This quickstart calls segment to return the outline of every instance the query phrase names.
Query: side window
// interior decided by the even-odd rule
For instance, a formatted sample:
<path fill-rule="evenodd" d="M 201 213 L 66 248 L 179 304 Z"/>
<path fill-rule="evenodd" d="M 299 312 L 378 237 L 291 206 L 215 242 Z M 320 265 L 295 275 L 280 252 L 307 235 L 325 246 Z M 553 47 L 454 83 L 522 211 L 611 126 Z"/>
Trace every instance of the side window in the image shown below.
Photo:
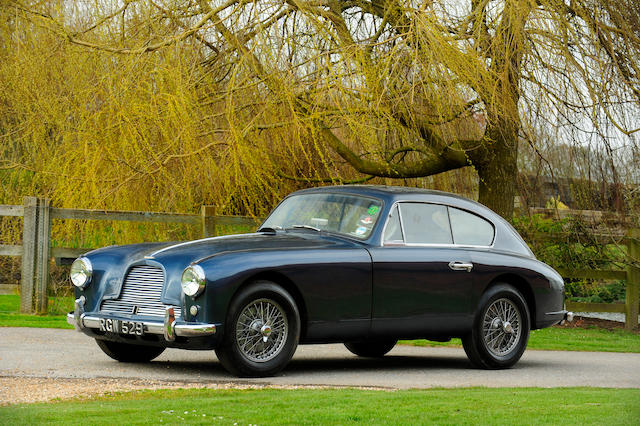
<path fill-rule="evenodd" d="M 403 238 L 398 209 L 397 205 L 391 212 L 388 219 L 385 230 L 384 235 L 383 242 L 403 242 Z"/>
<path fill-rule="evenodd" d="M 490 246 L 493 241 L 495 232 L 493 225 L 484 219 L 478 216 L 456 208 L 449 207 L 449 213 L 454 240 L 455 244 L 485 246 Z"/>
<path fill-rule="evenodd" d="M 402 203 L 400 206 L 401 217 L 405 235 L 405 243 L 436 244 L 452 244 L 453 240 L 446 206 L 422 203 Z"/>

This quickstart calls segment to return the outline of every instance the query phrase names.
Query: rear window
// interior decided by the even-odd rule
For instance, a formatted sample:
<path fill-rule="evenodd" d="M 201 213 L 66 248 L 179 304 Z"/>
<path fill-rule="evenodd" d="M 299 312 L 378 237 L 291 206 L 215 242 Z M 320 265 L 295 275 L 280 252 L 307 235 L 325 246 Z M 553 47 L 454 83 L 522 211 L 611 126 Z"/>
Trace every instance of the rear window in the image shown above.
<path fill-rule="evenodd" d="M 449 214 L 453 236 L 453 240 L 455 244 L 481 246 L 490 246 L 493 242 L 495 233 L 493 225 L 486 220 L 476 215 L 453 207 L 449 207 Z"/>

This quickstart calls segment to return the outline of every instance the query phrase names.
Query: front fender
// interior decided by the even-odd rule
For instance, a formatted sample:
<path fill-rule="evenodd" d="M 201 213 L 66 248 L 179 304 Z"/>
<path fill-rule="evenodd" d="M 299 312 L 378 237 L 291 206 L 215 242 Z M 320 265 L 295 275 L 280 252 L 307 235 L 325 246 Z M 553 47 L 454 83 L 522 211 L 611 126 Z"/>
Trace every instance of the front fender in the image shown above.
<path fill-rule="evenodd" d="M 201 321 L 218 324 L 224 323 L 229 305 L 233 297 L 241 287 L 260 275 L 276 273 L 294 285 L 301 296 L 307 309 L 306 316 L 309 322 L 340 322 L 370 319 L 372 274 L 371 258 L 365 248 L 346 248 L 270 251 L 247 251 L 221 253 L 203 260 L 199 264 L 205 270 L 206 280 L 206 290 L 196 298 L 184 297 L 185 309 L 188 321 Z M 198 314 L 192 317 L 190 310 L 192 305 L 198 306 Z"/>

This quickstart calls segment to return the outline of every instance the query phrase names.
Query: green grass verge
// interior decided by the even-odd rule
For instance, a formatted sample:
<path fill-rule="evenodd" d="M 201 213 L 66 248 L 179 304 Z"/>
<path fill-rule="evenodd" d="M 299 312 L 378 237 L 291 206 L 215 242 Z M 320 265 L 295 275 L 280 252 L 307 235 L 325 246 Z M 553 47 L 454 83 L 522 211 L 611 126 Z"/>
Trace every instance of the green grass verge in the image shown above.
<path fill-rule="evenodd" d="M 53 314 L 43 315 L 31 315 L 19 313 L 20 309 L 20 296 L 16 295 L 0 295 L 0 327 L 26 327 L 49 328 L 74 328 L 66 322 L 66 312 L 73 310 L 73 297 L 49 297 L 49 310 Z"/>
<path fill-rule="evenodd" d="M 640 334 L 621 329 L 610 330 L 599 328 L 573 328 L 552 327 L 533 331 L 532 330 L 527 349 L 549 350 L 582 351 L 611 352 L 625 352 L 640 353 Z M 443 346 L 462 347 L 461 339 L 453 339 L 449 342 L 435 342 L 421 339 L 419 340 L 400 341 L 400 343 L 418 346 L 428 346 L 432 347 Z"/>
<path fill-rule="evenodd" d="M 352 389 L 292 390 L 272 389 L 250 390 L 220 390 L 204 389 L 145 391 L 118 393 L 110 396 L 45 404 L 30 404 L 0 407 L 0 416 L 5 424 L 17 425 L 46 424 L 93 424 L 97 425 L 128 424 L 221 424 L 225 425 L 270 424 L 445 424 L 608 424 L 633 424 L 640 421 L 640 389 L 558 388 L 554 389 L 526 388 L 459 388 L 447 389 L 393 391 L 372 391 Z"/>

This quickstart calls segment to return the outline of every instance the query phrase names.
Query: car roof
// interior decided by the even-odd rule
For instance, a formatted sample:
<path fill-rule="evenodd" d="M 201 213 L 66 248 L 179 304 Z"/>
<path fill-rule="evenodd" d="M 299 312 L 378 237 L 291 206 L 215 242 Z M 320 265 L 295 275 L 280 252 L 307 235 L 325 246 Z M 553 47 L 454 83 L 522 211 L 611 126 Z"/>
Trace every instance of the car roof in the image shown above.
<path fill-rule="evenodd" d="M 294 194 L 313 192 L 339 192 L 366 195 L 387 199 L 398 199 L 404 196 L 427 196 L 424 200 L 434 197 L 444 197 L 473 203 L 486 209 L 488 207 L 462 196 L 447 192 L 435 190 L 411 187 L 397 186 L 373 185 L 336 185 L 334 186 L 324 186 L 305 189 L 297 191 Z"/>
<path fill-rule="evenodd" d="M 309 193 L 343 193 L 373 197 L 383 200 L 386 204 L 384 212 L 388 214 L 390 207 L 397 202 L 421 202 L 445 204 L 472 212 L 488 220 L 495 226 L 496 234 L 493 248 L 499 249 L 531 257 L 535 256 L 514 228 L 503 218 L 486 206 L 473 200 L 459 195 L 441 191 L 418 188 L 395 186 L 373 185 L 339 185 L 337 186 L 325 186 L 306 189 L 295 192 L 289 195 Z M 382 226 L 370 236 L 371 240 L 381 239 Z"/>

